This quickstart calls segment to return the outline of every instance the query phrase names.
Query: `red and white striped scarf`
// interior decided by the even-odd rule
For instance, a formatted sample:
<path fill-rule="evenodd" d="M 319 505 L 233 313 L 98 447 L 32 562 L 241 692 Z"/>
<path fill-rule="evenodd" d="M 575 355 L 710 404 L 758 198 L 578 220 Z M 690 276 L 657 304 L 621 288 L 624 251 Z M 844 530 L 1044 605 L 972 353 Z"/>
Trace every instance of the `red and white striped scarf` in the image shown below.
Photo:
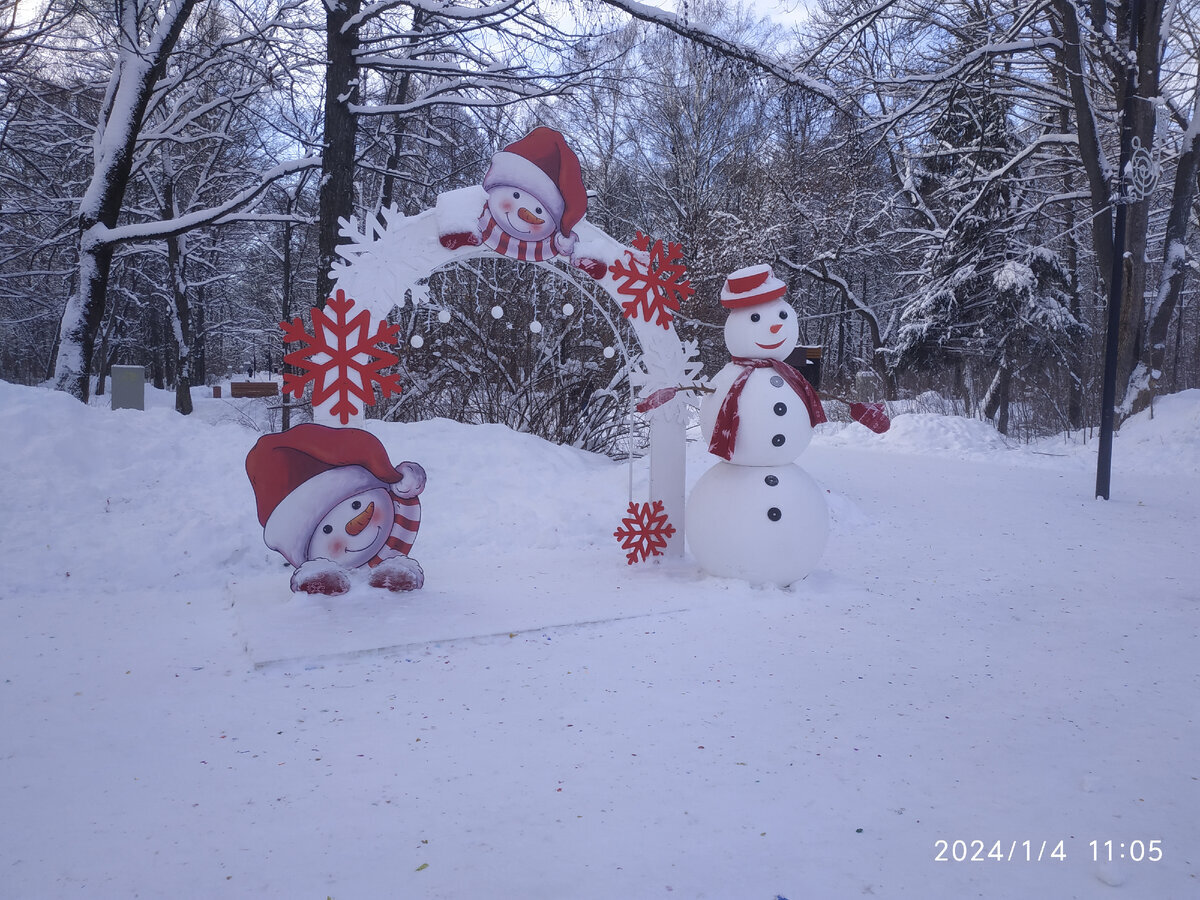
<path fill-rule="evenodd" d="M 413 545 L 420 525 L 421 515 L 420 503 L 418 497 L 400 497 L 392 495 L 394 513 L 392 529 L 383 547 L 367 564 L 373 569 L 386 559 L 402 555 L 407 556 Z"/>
<path fill-rule="evenodd" d="M 510 258 L 525 261 L 542 261 L 551 259 L 558 255 L 554 244 L 555 234 L 541 241 L 528 241 L 516 238 L 504 231 L 492 215 L 489 208 L 485 206 L 478 224 L 484 245 L 496 252 Z"/>
<path fill-rule="evenodd" d="M 738 405 L 741 393 L 750 376 L 756 369 L 771 367 L 803 401 L 809 413 L 811 425 L 815 426 L 827 420 L 818 395 L 806 379 L 794 368 L 785 362 L 773 359 L 743 358 L 733 357 L 730 362 L 743 367 L 742 372 L 736 377 L 718 411 L 710 440 L 709 452 L 729 461 L 734 451 L 739 423 Z"/>

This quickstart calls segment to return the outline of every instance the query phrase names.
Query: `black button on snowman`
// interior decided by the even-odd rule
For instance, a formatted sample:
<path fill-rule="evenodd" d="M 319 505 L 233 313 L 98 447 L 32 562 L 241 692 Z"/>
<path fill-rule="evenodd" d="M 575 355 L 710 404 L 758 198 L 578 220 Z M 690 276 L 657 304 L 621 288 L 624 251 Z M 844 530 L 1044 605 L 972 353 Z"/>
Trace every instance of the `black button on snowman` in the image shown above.
<path fill-rule="evenodd" d="M 714 392 L 701 403 L 700 425 L 711 452 L 722 458 L 698 480 L 687 501 L 687 542 L 699 566 L 712 575 L 745 579 L 751 583 L 788 585 L 806 576 L 818 562 L 828 538 L 828 509 L 823 493 L 809 474 L 794 462 L 810 442 L 814 426 L 826 420 L 818 396 L 805 379 L 784 361 L 800 340 L 796 313 L 785 300 L 786 286 L 766 264 L 738 270 L 728 276 L 721 294 L 721 304 L 730 310 L 723 332 L 732 360 L 711 379 Z"/>

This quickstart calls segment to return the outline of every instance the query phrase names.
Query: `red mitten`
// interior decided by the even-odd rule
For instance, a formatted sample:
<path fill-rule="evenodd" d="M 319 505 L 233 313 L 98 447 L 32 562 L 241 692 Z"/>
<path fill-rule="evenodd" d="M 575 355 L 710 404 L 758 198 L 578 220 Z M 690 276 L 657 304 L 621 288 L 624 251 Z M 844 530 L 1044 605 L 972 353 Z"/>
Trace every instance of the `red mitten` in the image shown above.
<path fill-rule="evenodd" d="M 439 241 L 442 246 L 450 250 L 455 250 L 465 246 L 478 246 L 482 243 L 481 238 L 478 234 L 471 232 L 457 232 L 455 233 L 439 235 Z"/>
<path fill-rule="evenodd" d="M 602 280 L 608 270 L 605 264 L 597 260 L 587 257 L 579 257 L 571 261 L 572 265 L 588 274 L 594 280 Z"/>
<path fill-rule="evenodd" d="M 417 590 L 424 586 L 424 572 L 416 560 L 403 556 L 386 559 L 372 570 L 368 580 L 372 587 L 385 588 L 394 592 L 401 592 Z"/>
<path fill-rule="evenodd" d="M 860 423 L 877 434 L 882 434 L 890 429 L 890 420 L 885 411 L 883 403 L 856 403 L 849 404 L 849 409 L 852 419 Z"/>
<path fill-rule="evenodd" d="M 310 594 L 337 595 L 344 594 L 350 590 L 351 584 L 347 571 L 339 565 L 328 560 L 320 559 L 307 561 L 293 573 L 290 584 L 292 591 L 297 593 L 302 592 Z"/>

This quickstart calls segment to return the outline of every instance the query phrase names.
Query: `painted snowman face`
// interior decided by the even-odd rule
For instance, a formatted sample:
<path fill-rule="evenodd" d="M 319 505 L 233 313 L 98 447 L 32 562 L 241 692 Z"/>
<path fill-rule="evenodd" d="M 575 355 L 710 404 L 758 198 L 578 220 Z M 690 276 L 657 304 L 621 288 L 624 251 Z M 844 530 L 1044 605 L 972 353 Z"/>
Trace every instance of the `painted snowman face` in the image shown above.
<path fill-rule="evenodd" d="M 307 559 L 321 558 L 336 562 L 348 568 L 356 568 L 368 562 L 383 546 L 390 534 L 394 518 L 391 495 L 386 488 L 374 488 L 348 498 L 330 510 L 317 526 L 309 542 Z"/>
<path fill-rule="evenodd" d="M 558 227 L 551 214 L 537 197 L 527 191 L 508 186 L 497 186 L 488 193 L 488 207 L 502 230 L 521 240 L 537 242 L 550 237 Z"/>
<path fill-rule="evenodd" d="M 725 342 L 733 357 L 784 360 L 797 345 L 799 338 L 798 320 L 793 308 L 782 298 L 766 303 L 730 311 L 724 329 Z"/>

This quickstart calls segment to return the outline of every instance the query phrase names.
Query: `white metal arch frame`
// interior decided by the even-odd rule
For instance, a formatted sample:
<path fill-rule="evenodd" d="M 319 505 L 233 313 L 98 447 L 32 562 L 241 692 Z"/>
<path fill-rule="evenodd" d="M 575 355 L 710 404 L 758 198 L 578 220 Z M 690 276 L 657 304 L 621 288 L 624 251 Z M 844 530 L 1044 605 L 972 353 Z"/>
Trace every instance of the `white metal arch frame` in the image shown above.
<path fill-rule="evenodd" d="M 475 232 L 477 219 L 488 198 L 482 187 L 475 186 L 441 194 L 435 206 L 413 216 L 405 216 L 395 209 L 383 210 L 377 220 L 365 223 L 362 232 L 355 220 L 343 224 L 342 235 L 350 242 L 337 248 L 342 261 L 335 263 L 331 272 L 337 287 L 380 320 L 394 307 L 402 307 L 408 297 L 415 306 L 428 301 L 427 279 L 437 270 L 454 263 L 497 254 L 485 246 L 466 246 L 448 250 L 439 240 L 442 235 Z M 665 512 L 676 529 L 665 550 L 666 556 L 682 556 L 684 543 L 685 463 L 687 408 L 680 395 L 646 413 L 650 428 L 649 500 L 662 500 Z M 696 342 L 681 343 L 672 324 L 664 326 L 635 317 L 628 319 L 640 345 L 640 358 L 630 361 L 630 377 L 644 397 L 657 389 L 691 383 L 698 369 Z M 607 269 L 603 278 L 595 282 L 620 310 L 623 298 L 609 267 L 630 253 L 644 263 L 647 255 L 618 242 L 583 218 L 573 229 L 578 237 L 575 254 L 601 262 Z M 558 257 L 552 261 L 561 267 L 566 261 Z"/>

